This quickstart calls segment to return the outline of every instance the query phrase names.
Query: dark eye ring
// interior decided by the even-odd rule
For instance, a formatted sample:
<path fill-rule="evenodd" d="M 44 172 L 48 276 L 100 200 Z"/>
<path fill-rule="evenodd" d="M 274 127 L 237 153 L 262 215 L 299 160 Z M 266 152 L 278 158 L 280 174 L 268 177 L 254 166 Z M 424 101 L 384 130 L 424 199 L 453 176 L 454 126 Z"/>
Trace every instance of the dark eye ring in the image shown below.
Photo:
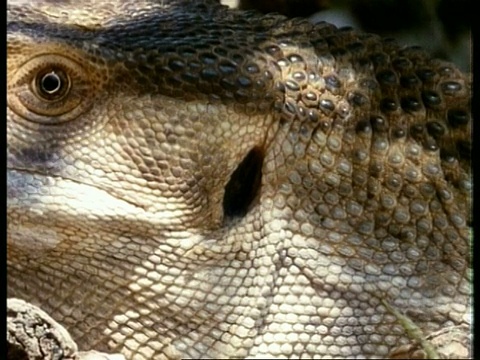
<path fill-rule="evenodd" d="M 36 76 L 35 83 L 35 87 L 38 95 L 46 100 L 58 100 L 64 97 L 68 93 L 70 86 L 70 80 L 64 71 L 60 69 L 50 69 L 50 71 L 40 73 Z"/>

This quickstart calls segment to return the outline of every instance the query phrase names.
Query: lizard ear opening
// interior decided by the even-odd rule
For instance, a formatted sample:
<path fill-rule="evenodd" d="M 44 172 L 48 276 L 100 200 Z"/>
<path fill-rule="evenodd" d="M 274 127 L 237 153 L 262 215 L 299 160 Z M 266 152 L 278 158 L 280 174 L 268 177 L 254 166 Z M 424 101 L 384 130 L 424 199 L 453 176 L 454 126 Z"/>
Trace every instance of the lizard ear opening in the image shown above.
<path fill-rule="evenodd" d="M 227 217 L 233 217 L 244 216 L 248 211 L 252 203 L 256 198 L 261 186 L 262 171 L 264 156 L 263 151 L 259 148 L 255 147 L 248 153 L 232 174 L 230 179 L 225 188 L 225 192 L 223 202 L 224 215 Z"/>

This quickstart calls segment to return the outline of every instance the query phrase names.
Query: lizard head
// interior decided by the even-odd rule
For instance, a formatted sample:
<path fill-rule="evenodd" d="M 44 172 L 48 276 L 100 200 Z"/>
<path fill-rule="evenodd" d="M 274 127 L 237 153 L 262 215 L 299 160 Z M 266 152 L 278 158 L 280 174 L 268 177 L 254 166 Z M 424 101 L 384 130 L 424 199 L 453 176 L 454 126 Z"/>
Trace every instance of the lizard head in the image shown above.
<path fill-rule="evenodd" d="M 171 228 L 200 227 L 213 228 L 223 222 L 225 213 L 243 212 L 255 196 L 270 116 L 262 110 L 269 103 L 255 100 L 273 83 L 254 61 L 247 62 L 239 57 L 238 50 L 217 43 L 216 54 L 207 49 L 219 40 L 206 38 L 195 31 L 206 24 L 206 16 L 199 11 L 197 26 L 188 33 L 177 34 L 175 29 L 186 26 L 192 19 L 184 19 L 181 3 L 172 7 L 147 2 L 143 12 L 131 18 L 122 17 L 126 9 L 113 4 L 99 7 L 87 1 L 82 9 L 73 6 L 59 9 L 48 2 L 40 2 L 38 7 L 27 10 L 9 6 L 8 35 L 8 156 L 10 207 L 21 206 L 25 209 L 45 206 L 55 208 L 54 203 L 72 204 L 72 216 L 79 216 L 80 209 L 103 216 L 120 207 L 131 216 L 148 215 Z M 63 188 L 67 194 L 75 194 L 76 200 L 48 195 L 52 188 Z M 240 166 L 243 160 L 254 168 L 232 178 L 235 169 Z M 18 201 L 18 193 L 27 191 L 33 181 L 35 190 L 25 201 Z M 236 179 L 250 170 L 250 179 L 247 186 L 238 186 Z M 155 38 L 150 37 L 152 29 L 158 29 Z M 254 82 L 258 83 L 256 88 L 249 89 Z M 44 201 L 54 202 L 47 206 Z"/>

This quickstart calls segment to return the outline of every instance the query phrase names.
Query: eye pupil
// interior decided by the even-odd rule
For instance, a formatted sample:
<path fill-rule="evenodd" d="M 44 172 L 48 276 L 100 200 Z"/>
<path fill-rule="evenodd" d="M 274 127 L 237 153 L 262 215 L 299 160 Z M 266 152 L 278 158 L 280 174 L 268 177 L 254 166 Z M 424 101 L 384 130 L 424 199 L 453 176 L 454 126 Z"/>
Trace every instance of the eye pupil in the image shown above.
<path fill-rule="evenodd" d="M 69 93 L 70 87 L 70 80 L 69 78 L 63 69 L 57 68 L 53 69 L 51 68 L 44 72 L 39 72 L 36 77 L 34 83 L 33 82 L 34 91 L 41 99 L 49 101 L 58 101 L 62 99 Z"/>
<path fill-rule="evenodd" d="M 41 80 L 41 87 L 44 92 L 51 95 L 54 94 L 61 89 L 62 85 L 62 80 L 59 75 L 52 71 L 52 72 L 49 73 L 44 75 Z"/>

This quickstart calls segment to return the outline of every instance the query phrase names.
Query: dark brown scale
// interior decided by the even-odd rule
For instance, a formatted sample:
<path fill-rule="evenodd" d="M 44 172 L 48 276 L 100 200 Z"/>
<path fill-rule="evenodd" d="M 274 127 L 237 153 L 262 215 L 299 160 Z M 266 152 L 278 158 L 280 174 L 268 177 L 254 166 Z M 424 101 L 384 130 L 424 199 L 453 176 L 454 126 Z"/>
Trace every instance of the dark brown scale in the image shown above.
<path fill-rule="evenodd" d="M 449 109 L 447 113 L 447 119 L 450 126 L 454 128 L 467 125 L 469 122 L 469 116 L 468 112 L 462 109 Z"/>
<path fill-rule="evenodd" d="M 288 58 L 291 63 L 297 63 L 304 62 L 304 60 L 301 56 L 296 54 L 291 54 L 293 55 L 289 55 Z"/>
<path fill-rule="evenodd" d="M 362 133 L 367 134 L 371 133 L 372 129 L 371 124 L 368 120 L 362 120 L 358 122 L 355 128 L 356 132 L 358 133 Z"/>
<path fill-rule="evenodd" d="M 301 119 L 304 119 L 306 115 L 306 111 L 304 107 L 300 106 L 297 106 L 297 110 L 299 115 Z"/>
<path fill-rule="evenodd" d="M 296 45 L 297 44 L 293 43 L 292 39 L 283 38 L 278 40 L 278 44 L 280 47 L 281 48 L 285 48 L 292 47 Z"/>
<path fill-rule="evenodd" d="M 377 163 L 371 163 L 369 167 L 369 174 L 374 177 L 378 177 L 377 178 L 380 176 L 384 169 L 383 165 L 381 163 L 375 162 Z"/>
<path fill-rule="evenodd" d="M 459 83 L 455 81 L 446 81 L 441 84 L 441 88 L 442 92 L 446 95 L 454 95 L 460 92 L 461 89 L 462 91 L 462 85 Z"/>
<path fill-rule="evenodd" d="M 445 134 L 446 130 L 445 128 L 440 122 L 436 121 L 428 121 L 426 127 L 428 132 L 433 138 L 437 139 Z"/>
<path fill-rule="evenodd" d="M 319 60 L 320 63 L 324 65 L 322 66 L 329 67 L 334 67 L 336 66 L 338 62 L 335 59 L 331 54 L 330 52 L 326 53 L 322 53 L 321 57 Z"/>
<path fill-rule="evenodd" d="M 321 82 L 323 86 L 323 77 L 321 77 L 318 73 L 314 72 L 310 72 L 308 75 L 308 79 L 310 83 L 315 84 Z"/>
<path fill-rule="evenodd" d="M 391 70 L 384 70 L 377 73 L 376 78 L 380 85 L 391 86 L 397 85 L 398 79 L 397 80 L 397 75 Z"/>
<path fill-rule="evenodd" d="M 240 76 L 238 77 L 237 78 L 237 82 L 238 86 L 242 87 L 243 88 L 248 88 L 252 86 L 252 80 L 249 78 L 245 76 Z"/>
<path fill-rule="evenodd" d="M 291 101 L 286 101 L 284 107 L 286 111 L 292 114 L 296 114 L 296 110 L 297 106 L 296 103 L 295 103 Z"/>
<path fill-rule="evenodd" d="M 369 103 L 369 98 L 364 95 L 358 92 L 350 92 L 348 96 L 348 100 L 351 105 L 360 107 L 365 105 Z"/>
<path fill-rule="evenodd" d="M 233 80 L 226 78 L 224 78 L 220 80 L 220 85 L 223 89 L 231 91 L 235 91 L 237 89 L 236 84 L 236 83 L 232 81 Z"/>
<path fill-rule="evenodd" d="M 182 94 L 183 92 L 178 90 L 180 87 L 182 83 L 182 82 L 178 74 L 175 74 L 177 75 L 171 76 L 165 79 L 165 82 L 167 86 L 173 88 L 174 90 L 177 89 L 175 92 L 179 94 Z"/>
<path fill-rule="evenodd" d="M 371 62 L 368 58 L 364 57 L 359 57 L 361 58 L 356 59 L 357 69 L 364 69 L 367 71 L 371 66 Z"/>
<path fill-rule="evenodd" d="M 375 80 L 370 78 L 366 78 L 359 81 L 359 86 L 364 89 L 372 91 L 377 89 L 378 88 L 378 84 Z"/>
<path fill-rule="evenodd" d="M 437 76 L 437 73 L 434 71 L 428 68 L 423 68 L 425 69 L 420 69 L 416 71 L 417 76 L 425 83 L 430 83 L 434 81 Z"/>
<path fill-rule="evenodd" d="M 432 109 L 436 109 L 442 104 L 442 100 L 441 96 L 437 92 L 430 90 L 424 90 L 426 91 L 422 91 L 421 97 L 423 102 L 427 108 Z"/>
<path fill-rule="evenodd" d="M 389 98 L 385 98 L 381 100 L 380 105 L 381 110 L 386 113 L 396 111 L 398 108 L 398 103 L 393 99 Z"/>
<path fill-rule="evenodd" d="M 328 45 L 327 41 L 323 38 L 319 38 L 315 39 L 312 39 L 311 42 L 312 46 L 320 53 L 324 53 L 328 52 Z"/>
<path fill-rule="evenodd" d="M 273 57 L 277 59 L 282 57 L 283 55 L 283 53 L 279 46 L 273 45 L 272 45 L 265 48 L 265 52 Z"/>
<path fill-rule="evenodd" d="M 388 53 L 392 53 L 398 50 L 398 44 L 396 40 L 397 39 L 395 39 L 391 37 L 387 37 L 382 39 L 381 40 L 383 47 L 383 49 Z"/>
<path fill-rule="evenodd" d="M 346 119 L 345 118 L 351 113 L 351 109 L 349 105 L 345 102 L 339 102 L 336 107 L 336 112 L 340 118 Z"/>
<path fill-rule="evenodd" d="M 314 122 L 318 122 L 318 116 L 317 112 L 311 109 L 309 110 L 308 111 L 307 116 L 310 121 Z"/>
<path fill-rule="evenodd" d="M 392 130 L 392 134 L 393 138 L 397 139 L 404 138 L 406 135 L 406 130 L 402 128 L 394 128 L 396 129 Z"/>
<path fill-rule="evenodd" d="M 199 58 L 202 63 L 206 65 L 210 65 L 215 64 L 219 61 L 218 60 L 217 56 L 211 53 L 203 53 L 199 55 Z"/>
<path fill-rule="evenodd" d="M 216 47 L 213 49 L 213 53 L 214 53 L 220 56 L 224 57 L 228 56 L 228 52 L 225 48 L 221 47 Z"/>
<path fill-rule="evenodd" d="M 235 97 L 236 101 L 242 104 L 244 104 L 248 102 L 252 98 L 252 94 L 249 92 L 242 89 L 237 89 L 239 90 L 235 91 Z"/>
<path fill-rule="evenodd" d="M 413 96 L 406 96 L 408 97 L 403 97 L 400 102 L 401 104 L 402 109 L 408 112 L 414 112 L 418 111 L 422 109 L 422 104 L 419 99 Z"/>
<path fill-rule="evenodd" d="M 169 68 L 174 71 L 182 71 L 184 70 L 186 66 L 185 62 L 179 59 L 170 59 L 168 63 Z"/>
<path fill-rule="evenodd" d="M 262 79 L 256 79 L 254 83 L 254 85 L 256 88 L 260 88 L 262 89 L 266 88 L 266 84 L 264 80 Z"/>
<path fill-rule="evenodd" d="M 318 99 L 318 98 L 317 94 L 312 91 L 305 92 L 307 93 L 302 94 L 303 101 L 306 103 L 313 105 L 317 103 Z"/>
<path fill-rule="evenodd" d="M 237 67 L 234 63 L 225 61 L 223 61 L 219 63 L 218 68 L 222 74 L 226 75 L 235 74 L 237 71 Z"/>
<path fill-rule="evenodd" d="M 361 53 L 365 51 L 365 45 L 361 42 L 357 42 L 354 42 L 347 45 L 346 47 L 348 51 L 354 54 L 359 53 Z"/>
<path fill-rule="evenodd" d="M 238 64 L 242 63 L 245 59 L 245 55 L 249 55 L 248 54 L 248 51 L 244 56 L 244 54 L 235 53 L 231 55 L 231 59 L 234 60 L 232 61 Z"/>
<path fill-rule="evenodd" d="M 430 138 L 426 140 L 423 145 L 426 150 L 430 151 L 434 151 L 438 150 L 438 146 L 435 140 L 431 138 Z"/>
<path fill-rule="evenodd" d="M 328 114 L 335 110 L 335 105 L 332 100 L 326 99 L 321 99 L 319 103 L 319 105 L 320 109 L 321 109 Z"/>
<path fill-rule="evenodd" d="M 452 151 L 445 149 L 441 149 L 440 151 L 440 155 L 441 159 L 449 163 L 454 163 L 456 158 L 455 155 Z"/>
<path fill-rule="evenodd" d="M 304 99 L 305 99 L 309 102 L 316 103 L 318 99 L 317 93 L 310 91 L 308 92 L 307 92 L 303 95 Z"/>
<path fill-rule="evenodd" d="M 422 139 L 424 135 L 424 128 L 423 124 L 415 124 L 410 127 L 410 135 L 415 139 L 418 141 Z"/>
<path fill-rule="evenodd" d="M 341 88 L 341 83 L 339 79 L 334 75 L 329 75 L 324 78 L 326 89 L 335 94 L 337 94 L 339 89 Z"/>
<path fill-rule="evenodd" d="M 194 61 L 190 61 L 189 63 L 188 61 L 188 65 L 187 63 L 189 69 L 195 71 L 199 71 L 200 68 L 202 68 L 202 64 L 198 63 L 200 62 Z"/>
<path fill-rule="evenodd" d="M 372 129 L 376 132 L 386 132 L 388 129 L 388 123 L 386 119 L 384 117 L 376 115 L 374 115 L 370 117 L 370 123 L 372 127 Z"/>
<path fill-rule="evenodd" d="M 342 48 L 335 48 L 337 49 L 332 49 L 331 53 L 336 60 L 337 58 L 337 61 L 343 61 L 341 60 L 345 58 L 350 54 L 346 49 Z"/>
<path fill-rule="evenodd" d="M 282 101 L 276 100 L 278 101 L 275 101 L 273 105 L 273 109 L 277 112 L 281 112 L 282 111 L 284 106 L 283 101 Z M 283 119 L 282 119 L 283 121 L 285 120 Z"/>
<path fill-rule="evenodd" d="M 389 59 L 388 55 L 382 52 L 378 52 L 380 53 L 372 53 L 374 54 L 370 55 L 370 59 L 375 67 L 375 68 L 382 67 L 388 65 L 389 61 Z"/>
<path fill-rule="evenodd" d="M 275 90 L 282 93 L 285 93 L 286 90 L 285 85 L 283 82 L 277 82 L 275 85 Z"/>
<path fill-rule="evenodd" d="M 400 83 L 402 87 L 410 89 L 418 87 L 421 83 L 421 82 L 416 75 L 412 74 L 408 75 L 404 75 L 400 77 Z"/>
<path fill-rule="evenodd" d="M 331 125 L 329 121 L 328 121 L 325 120 L 320 122 L 320 128 L 321 128 L 323 132 L 327 132 L 331 127 Z"/>
<path fill-rule="evenodd" d="M 189 83 L 196 83 L 198 80 L 198 75 L 190 72 L 184 72 L 181 74 L 181 78 L 185 81 Z"/>
<path fill-rule="evenodd" d="M 178 49 L 177 53 L 183 58 L 189 59 L 197 55 L 197 50 L 192 48 L 185 47 L 183 48 Z"/>
<path fill-rule="evenodd" d="M 393 174 L 387 178 L 387 180 L 386 184 L 389 189 L 393 191 L 397 191 L 401 189 L 402 185 L 402 178 L 397 174 Z"/>
<path fill-rule="evenodd" d="M 455 72 L 453 68 L 450 66 L 443 66 L 439 69 L 439 73 L 441 76 L 448 77 L 452 76 Z"/>
<path fill-rule="evenodd" d="M 282 68 L 286 68 L 290 66 L 290 61 L 288 59 L 284 58 L 277 60 L 278 67 L 279 65 Z"/>
<path fill-rule="evenodd" d="M 401 57 L 394 59 L 392 62 L 393 67 L 398 71 L 403 72 L 412 68 L 413 64 L 412 63 L 408 58 L 404 57 Z"/>
<path fill-rule="evenodd" d="M 306 74 L 304 72 L 298 71 L 292 74 L 293 79 L 294 79 L 299 82 L 304 82 L 306 79 Z"/>
<path fill-rule="evenodd" d="M 295 81 L 291 80 L 287 80 L 285 83 L 285 85 L 288 90 L 295 91 L 295 92 L 300 90 L 300 86 Z"/>
<path fill-rule="evenodd" d="M 260 72 L 259 67 L 255 64 L 248 64 L 245 68 L 246 72 L 250 74 L 256 74 Z"/>
<path fill-rule="evenodd" d="M 204 68 L 200 73 L 200 77 L 205 80 L 207 81 L 211 81 L 216 79 L 219 78 L 219 74 L 215 69 L 211 68 Z"/>

